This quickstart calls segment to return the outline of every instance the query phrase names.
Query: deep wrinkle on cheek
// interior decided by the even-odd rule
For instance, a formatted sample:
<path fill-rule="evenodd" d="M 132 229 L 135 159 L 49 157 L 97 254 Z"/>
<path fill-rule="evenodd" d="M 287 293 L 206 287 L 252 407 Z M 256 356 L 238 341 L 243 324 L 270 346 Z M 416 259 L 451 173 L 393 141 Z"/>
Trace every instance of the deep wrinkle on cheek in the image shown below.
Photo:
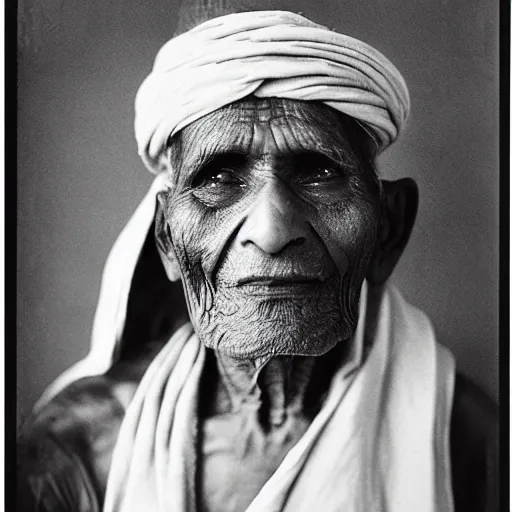
<path fill-rule="evenodd" d="M 341 210 L 329 208 L 330 212 L 322 217 L 323 222 L 319 223 L 317 229 L 329 253 L 333 259 L 341 277 L 339 299 L 341 309 L 344 313 L 346 323 L 356 329 L 358 314 L 357 306 L 359 302 L 360 291 L 377 240 L 378 224 L 378 219 L 373 208 L 358 208 L 352 205 Z"/>
<path fill-rule="evenodd" d="M 194 197 L 192 193 L 188 192 L 186 197 L 182 195 L 171 207 L 169 213 L 169 218 L 176 234 L 174 244 L 178 247 L 174 249 L 180 254 L 187 254 L 187 266 L 200 265 L 211 286 L 215 289 L 215 277 L 214 273 L 219 261 L 227 251 L 232 240 L 244 219 L 245 209 L 243 203 L 237 203 L 229 208 L 221 209 L 213 209 L 204 205 Z"/>
<path fill-rule="evenodd" d="M 379 222 L 378 205 L 374 202 L 357 200 L 341 201 L 335 205 L 320 206 L 309 214 L 309 222 L 322 241 L 337 267 L 341 277 L 347 272 L 358 272 L 359 268 L 364 273 L 369 260 L 369 256 L 365 258 L 365 254 L 372 255 L 376 241 Z"/>

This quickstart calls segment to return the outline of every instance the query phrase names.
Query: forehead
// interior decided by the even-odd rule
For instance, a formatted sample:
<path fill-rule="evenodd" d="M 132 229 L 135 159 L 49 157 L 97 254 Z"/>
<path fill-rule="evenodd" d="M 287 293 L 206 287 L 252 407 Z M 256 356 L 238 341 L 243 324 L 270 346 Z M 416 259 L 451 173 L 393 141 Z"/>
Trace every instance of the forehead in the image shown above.
<path fill-rule="evenodd" d="M 199 165 L 213 155 L 234 152 L 256 156 L 270 152 L 285 157 L 296 152 L 311 151 L 322 153 L 337 160 L 353 160 L 354 156 L 351 142 L 350 124 L 347 118 L 328 106 L 318 103 L 272 98 L 267 99 L 249 98 L 231 104 L 201 118 L 185 128 L 171 143 L 173 149 L 173 166 L 181 164 L 188 166 Z"/>

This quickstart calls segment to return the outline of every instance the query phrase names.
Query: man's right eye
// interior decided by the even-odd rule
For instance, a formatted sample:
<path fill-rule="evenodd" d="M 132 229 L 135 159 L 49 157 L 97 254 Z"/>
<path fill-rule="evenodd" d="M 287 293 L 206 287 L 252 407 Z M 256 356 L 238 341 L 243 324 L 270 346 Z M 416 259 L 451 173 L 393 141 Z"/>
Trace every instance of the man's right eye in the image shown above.
<path fill-rule="evenodd" d="M 240 178 L 236 172 L 230 169 L 220 169 L 220 170 L 208 173 L 207 175 L 203 175 L 197 182 L 196 187 L 199 187 L 209 189 L 213 189 L 228 186 L 246 187 L 246 183 Z"/>
<path fill-rule="evenodd" d="M 199 184 L 200 187 L 209 188 L 213 188 L 225 186 L 234 186 L 245 187 L 245 184 L 240 178 L 234 170 L 228 169 L 221 169 L 220 171 L 216 171 L 204 177 Z"/>

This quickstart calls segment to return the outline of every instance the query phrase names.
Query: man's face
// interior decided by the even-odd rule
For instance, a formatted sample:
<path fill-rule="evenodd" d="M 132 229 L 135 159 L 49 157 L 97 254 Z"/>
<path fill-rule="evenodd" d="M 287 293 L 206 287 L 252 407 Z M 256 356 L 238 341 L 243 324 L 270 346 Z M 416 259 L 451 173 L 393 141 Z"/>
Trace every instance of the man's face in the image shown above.
<path fill-rule="evenodd" d="M 205 345 L 234 357 L 251 359 L 276 355 L 321 355 L 352 335 L 356 327 L 360 289 L 376 241 L 379 219 L 379 184 L 372 170 L 363 164 L 349 142 L 345 120 L 334 110 L 322 105 L 279 99 L 261 100 L 249 99 L 231 105 L 200 119 L 184 129 L 172 144 L 169 157 L 172 188 L 163 198 L 169 244 L 180 269 L 190 315 L 197 334 Z"/>

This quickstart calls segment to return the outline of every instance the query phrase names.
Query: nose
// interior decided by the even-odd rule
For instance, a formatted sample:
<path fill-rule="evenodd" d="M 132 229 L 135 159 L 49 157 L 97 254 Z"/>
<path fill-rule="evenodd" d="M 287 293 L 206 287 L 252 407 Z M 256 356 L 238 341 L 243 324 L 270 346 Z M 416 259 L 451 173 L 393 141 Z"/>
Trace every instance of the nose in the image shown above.
<path fill-rule="evenodd" d="M 253 245 L 268 254 L 277 254 L 290 245 L 304 243 L 308 235 L 309 227 L 292 199 L 291 194 L 282 183 L 274 183 L 264 187 L 260 193 L 256 204 L 249 213 L 237 236 L 238 241 L 244 246 Z"/>

